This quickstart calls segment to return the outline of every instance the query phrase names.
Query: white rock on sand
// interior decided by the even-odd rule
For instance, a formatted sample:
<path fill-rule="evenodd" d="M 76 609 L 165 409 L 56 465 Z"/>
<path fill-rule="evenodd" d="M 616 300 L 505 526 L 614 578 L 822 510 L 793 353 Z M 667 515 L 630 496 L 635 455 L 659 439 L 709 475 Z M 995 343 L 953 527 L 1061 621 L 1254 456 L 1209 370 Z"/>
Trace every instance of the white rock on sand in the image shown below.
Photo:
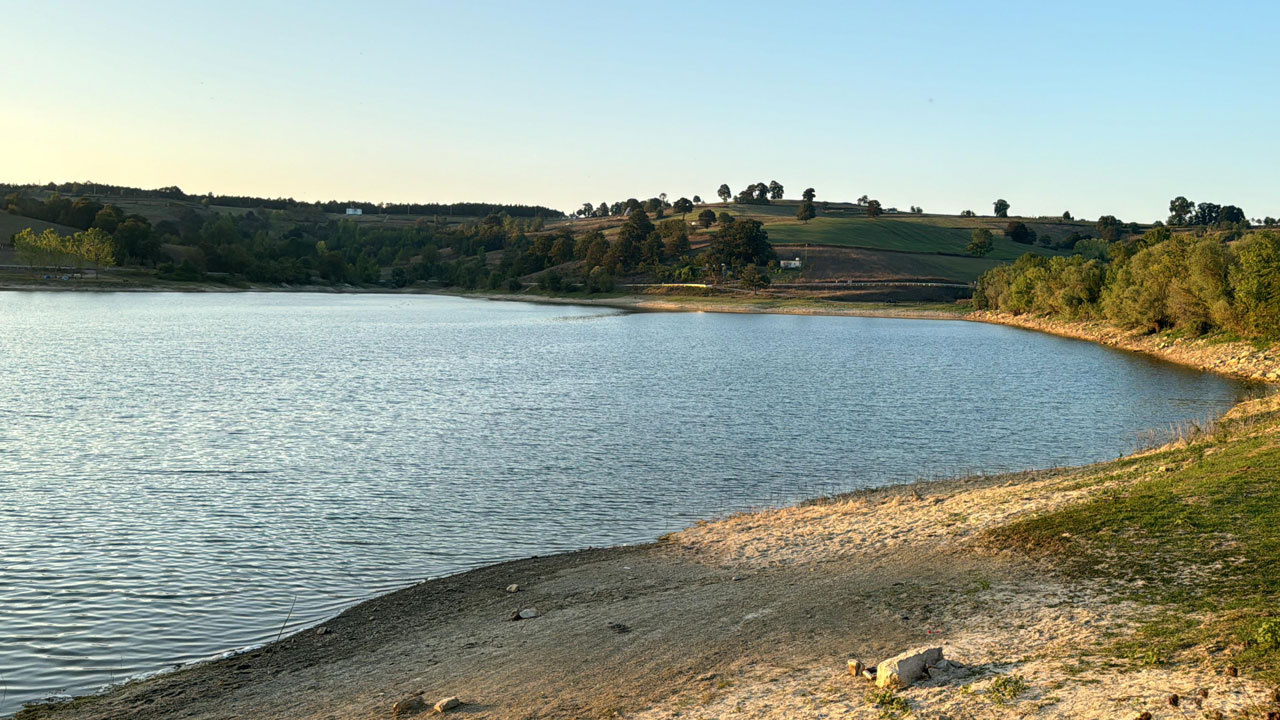
<path fill-rule="evenodd" d="M 924 675 L 928 666 L 938 664 L 942 659 L 942 647 L 920 647 L 905 652 L 883 661 L 877 666 L 876 683 L 878 687 L 907 687 Z"/>

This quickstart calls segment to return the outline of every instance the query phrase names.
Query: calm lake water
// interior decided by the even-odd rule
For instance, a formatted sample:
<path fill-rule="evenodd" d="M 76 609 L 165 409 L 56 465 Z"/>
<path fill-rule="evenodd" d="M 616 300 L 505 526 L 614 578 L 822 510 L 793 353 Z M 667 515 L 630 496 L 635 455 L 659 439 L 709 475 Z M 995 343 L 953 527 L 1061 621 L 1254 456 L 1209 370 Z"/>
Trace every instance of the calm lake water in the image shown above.
<path fill-rule="evenodd" d="M 710 515 L 822 493 L 964 472 L 1076 464 L 1115 457 L 1133 448 L 1137 431 L 1222 413 L 1246 390 L 1238 383 L 1089 344 L 998 326 L 949 321 L 701 314 L 624 314 L 604 309 L 414 296 L 298 294 L 73 294 L 0 292 L 0 680 L 6 696 L 0 715 L 49 692 L 90 692 L 113 680 L 275 638 L 295 598 L 290 629 L 311 625 L 364 598 L 427 578 L 531 554 L 647 540 Z"/>

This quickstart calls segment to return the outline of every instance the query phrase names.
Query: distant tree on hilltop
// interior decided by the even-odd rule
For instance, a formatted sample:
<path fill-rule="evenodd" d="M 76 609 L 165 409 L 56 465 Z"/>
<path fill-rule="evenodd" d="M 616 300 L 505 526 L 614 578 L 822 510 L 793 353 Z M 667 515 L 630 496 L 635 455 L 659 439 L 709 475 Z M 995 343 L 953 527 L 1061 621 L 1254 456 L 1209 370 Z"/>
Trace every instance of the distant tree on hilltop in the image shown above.
<path fill-rule="evenodd" d="M 804 190 L 802 196 L 803 200 L 812 202 L 815 199 L 816 195 L 814 188 L 811 187 Z"/>
<path fill-rule="evenodd" d="M 1168 224 L 1173 225 L 1186 225 L 1195 207 L 1194 203 L 1183 196 L 1179 196 L 1170 201 L 1169 208 L 1170 214 L 1168 218 Z"/>
<path fill-rule="evenodd" d="M 672 207 L 675 212 L 679 212 L 682 216 L 682 217 L 692 210 L 694 206 L 692 201 L 687 198 L 681 197 L 673 203 Z"/>
<path fill-rule="evenodd" d="M 784 187 L 774 179 L 768 186 L 769 198 L 773 200 L 779 200 L 783 198 L 784 192 Z"/>
<path fill-rule="evenodd" d="M 995 215 L 998 217 L 1008 217 L 1008 211 L 1010 207 L 1009 203 L 1003 199 L 999 199 L 993 203 Z"/>
<path fill-rule="evenodd" d="M 728 202 L 732 196 L 732 192 L 727 184 L 723 184 L 717 189 L 717 194 L 720 198 L 722 202 Z"/>
<path fill-rule="evenodd" d="M 879 200 L 867 200 L 865 204 L 868 217 L 875 218 L 882 214 L 882 206 Z"/>
<path fill-rule="evenodd" d="M 816 216 L 816 211 L 813 203 L 808 200 L 803 200 L 799 207 L 796 215 L 797 219 L 805 223 L 807 223 Z"/>

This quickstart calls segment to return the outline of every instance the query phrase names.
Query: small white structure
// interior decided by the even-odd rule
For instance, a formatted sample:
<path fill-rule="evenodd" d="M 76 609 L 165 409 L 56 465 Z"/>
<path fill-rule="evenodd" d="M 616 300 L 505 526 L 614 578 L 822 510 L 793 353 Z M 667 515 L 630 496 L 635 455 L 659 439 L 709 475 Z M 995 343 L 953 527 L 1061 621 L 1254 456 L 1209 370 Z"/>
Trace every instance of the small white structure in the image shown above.
<path fill-rule="evenodd" d="M 346 208 L 346 215 L 351 216 L 360 216 L 363 214 L 363 210 L 359 208 Z"/>
<path fill-rule="evenodd" d="M 800 269 L 802 264 L 800 258 L 797 257 L 793 260 L 780 260 L 780 267 L 783 269 Z"/>

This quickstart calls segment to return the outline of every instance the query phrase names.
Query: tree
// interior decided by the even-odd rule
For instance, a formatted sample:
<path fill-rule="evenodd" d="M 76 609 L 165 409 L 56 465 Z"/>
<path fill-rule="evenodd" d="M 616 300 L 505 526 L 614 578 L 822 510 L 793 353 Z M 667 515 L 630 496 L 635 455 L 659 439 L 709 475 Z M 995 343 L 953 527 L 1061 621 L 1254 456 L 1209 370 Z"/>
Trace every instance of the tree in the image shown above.
<path fill-rule="evenodd" d="M 1225 205 L 1220 208 L 1218 220 L 1219 223 L 1229 223 L 1234 224 L 1247 222 L 1245 212 L 1240 208 L 1233 205 Z"/>
<path fill-rule="evenodd" d="M 967 251 L 972 255 L 980 257 L 987 255 L 993 248 L 993 236 L 990 230 L 983 228 L 978 228 L 973 230 L 971 239 L 967 246 Z"/>
<path fill-rule="evenodd" d="M 784 192 L 784 187 L 774 179 L 769 184 L 768 188 L 769 198 L 773 200 L 779 200 L 783 198 Z"/>
<path fill-rule="evenodd" d="M 769 261 L 776 259 L 776 254 L 768 241 L 768 235 L 759 221 L 751 220 L 739 220 L 722 227 L 713 236 L 711 242 L 703 257 L 707 264 L 717 268 L 722 264 L 731 268 L 752 264 L 759 265 L 767 265 Z"/>
<path fill-rule="evenodd" d="M 721 211 L 717 217 L 717 222 L 721 225 L 728 225 L 736 222 L 733 216 L 727 212 Z"/>
<path fill-rule="evenodd" d="M 996 217 L 1008 217 L 1008 211 L 1010 207 L 1009 203 L 1003 199 L 999 199 L 993 203 Z"/>
<path fill-rule="evenodd" d="M 802 198 L 803 200 L 811 202 L 815 199 L 816 195 L 814 188 L 811 187 L 804 190 L 802 194 Z"/>
<path fill-rule="evenodd" d="M 699 195 L 694 195 L 692 199 L 692 202 L 696 205 L 701 205 L 703 202 Z"/>
<path fill-rule="evenodd" d="M 1192 223 L 1196 225 L 1207 226 L 1216 224 L 1220 218 L 1221 208 L 1218 204 L 1209 202 L 1203 202 L 1196 205 L 1196 209 L 1192 218 Z"/>
<path fill-rule="evenodd" d="M 767 203 L 771 187 L 762 182 L 753 186 L 755 190 L 755 200 L 763 203 Z M 780 184 L 778 187 L 781 188 Z"/>
<path fill-rule="evenodd" d="M 868 195 L 865 194 L 861 196 L 856 201 L 858 205 L 866 205 L 870 199 Z"/>
<path fill-rule="evenodd" d="M 664 248 L 666 258 L 677 258 L 690 253 L 690 246 L 687 225 L 684 221 L 672 219 L 659 224 L 655 235 L 660 238 Z"/>
<path fill-rule="evenodd" d="M 876 200 L 867 200 L 865 204 L 866 206 L 866 213 L 868 217 L 873 218 L 878 217 L 882 212 L 882 207 L 880 201 Z"/>
<path fill-rule="evenodd" d="M 758 288 L 768 286 L 770 282 L 768 276 L 760 271 L 760 269 L 754 264 L 749 264 L 742 268 L 738 275 L 740 283 L 743 287 L 750 288 Z"/>
<path fill-rule="evenodd" d="M 797 211 L 796 218 L 802 222 L 807 223 L 816 216 L 816 211 L 813 203 L 809 200 L 803 200 Z"/>
<path fill-rule="evenodd" d="M 1095 224 L 1095 228 L 1098 232 L 1100 237 L 1108 242 L 1116 242 L 1119 238 L 1121 222 L 1114 216 L 1109 215 L 1105 215 L 1100 217 Z"/>
<path fill-rule="evenodd" d="M 610 213 L 610 209 L 607 203 L 601 202 L 595 211 L 595 215 L 601 217 L 607 217 Z"/>
<path fill-rule="evenodd" d="M 673 203 L 672 207 L 674 211 L 680 213 L 682 217 L 692 210 L 694 206 L 693 202 L 686 198 L 682 197 Z"/>
<path fill-rule="evenodd" d="M 610 249 L 610 254 L 616 250 L 613 266 L 609 269 L 615 272 L 626 272 L 631 270 L 640 262 L 643 244 L 650 234 L 654 232 L 654 227 L 644 209 L 637 209 L 628 215 L 627 219 L 619 229 L 617 237 Z M 605 265 L 612 265 L 607 261 Z"/>
<path fill-rule="evenodd" d="M 960 217 L 974 217 L 977 215 L 971 210 L 965 210 L 960 213 Z"/>
<path fill-rule="evenodd" d="M 1011 221 L 1006 227 L 1004 232 L 1005 236 L 1015 242 L 1022 244 L 1031 244 L 1035 241 L 1036 234 L 1022 222 L 1016 221 Z"/>
<path fill-rule="evenodd" d="M 703 228 L 710 228 L 716 221 L 716 213 L 710 209 L 703 209 L 698 216 L 698 223 Z"/>
<path fill-rule="evenodd" d="M 1230 277 L 1235 296 L 1240 323 L 1246 332 L 1265 337 L 1276 337 L 1280 332 L 1280 235 L 1273 232 L 1263 232 L 1253 234 L 1241 242 L 1238 249 L 1239 263 L 1230 270 Z"/>
<path fill-rule="evenodd" d="M 1073 221 L 1072 214 L 1068 211 L 1064 211 L 1062 215 L 1062 220 L 1068 222 Z"/>
<path fill-rule="evenodd" d="M 1169 210 L 1168 224 L 1180 226 L 1187 224 L 1195 208 L 1194 203 L 1183 196 L 1179 196 L 1170 201 Z"/>
<path fill-rule="evenodd" d="M 732 196 L 732 192 L 727 184 L 722 184 L 717 191 L 717 194 L 720 198 L 722 202 L 728 202 Z"/>
<path fill-rule="evenodd" d="M 583 204 L 582 208 L 577 213 L 583 217 L 591 217 L 594 213 L 594 205 L 589 202 Z"/>

